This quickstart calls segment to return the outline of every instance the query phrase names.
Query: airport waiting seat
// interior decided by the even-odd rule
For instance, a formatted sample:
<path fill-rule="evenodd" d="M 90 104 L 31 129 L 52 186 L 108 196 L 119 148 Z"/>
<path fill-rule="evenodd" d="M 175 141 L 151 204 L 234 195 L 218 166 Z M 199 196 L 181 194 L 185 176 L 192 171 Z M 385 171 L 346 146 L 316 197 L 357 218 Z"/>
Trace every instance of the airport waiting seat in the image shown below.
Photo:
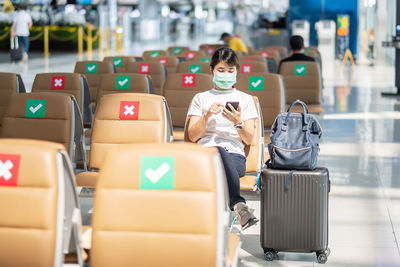
<path fill-rule="evenodd" d="M 177 56 L 159 56 L 161 57 L 154 58 L 150 58 L 149 62 L 150 61 L 157 61 L 165 66 L 167 73 L 168 74 L 172 73 L 176 73 L 177 68 L 179 61 Z"/>
<path fill-rule="evenodd" d="M 306 103 L 311 113 L 322 113 L 323 109 L 321 105 L 321 78 L 320 67 L 317 62 L 300 61 L 290 62 L 282 62 L 280 69 L 280 73 L 283 79 L 285 88 L 286 103 L 288 107 L 295 100 L 299 99 Z M 301 110 L 296 105 L 293 112 L 298 112 Z"/>
<path fill-rule="evenodd" d="M 169 55 L 174 56 L 176 56 L 183 51 L 188 51 L 190 50 L 189 47 L 183 46 L 171 46 L 173 47 L 168 47 L 167 52 L 168 50 Z"/>
<path fill-rule="evenodd" d="M 94 202 L 92 242 L 90 267 L 113 266 L 126 267 L 130 266 L 163 267 L 191 266 L 189 267 L 229 266 L 229 249 L 234 252 L 239 248 L 230 247 L 228 241 L 232 235 L 238 240 L 237 236 L 228 232 L 229 210 L 227 206 L 227 189 L 224 169 L 217 149 L 204 147 L 196 144 L 180 143 L 170 144 L 145 144 L 125 146 L 110 150 L 107 154 L 100 175 Z"/>
<path fill-rule="evenodd" d="M 262 56 L 266 58 L 269 71 L 269 72 L 273 73 L 277 73 L 277 71 L 280 61 L 280 57 L 278 52 L 277 51 L 267 50 L 264 50 L 260 51 L 254 51 L 248 54 L 251 56 Z"/>
<path fill-rule="evenodd" d="M 184 131 L 186 117 L 188 109 L 193 98 L 197 93 L 203 92 L 211 89 L 214 87 L 211 74 L 206 74 L 202 73 L 196 74 L 179 73 L 175 74 L 168 75 L 166 82 L 164 86 L 164 96 L 169 106 L 171 112 L 172 122 L 174 129 L 174 140 L 184 140 Z"/>
<path fill-rule="evenodd" d="M 169 55 L 167 51 L 161 50 L 147 50 L 143 52 L 142 57 L 145 60 L 143 61 L 147 61 L 151 58 L 160 57 L 160 56 L 164 57 Z"/>
<path fill-rule="evenodd" d="M 241 63 L 240 66 L 240 73 L 268 73 L 268 71 L 267 66 L 265 62 L 261 62 L 254 61 L 252 62 Z"/>
<path fill-rule="evenodd" d="M 260 55 L 254 55 L 252 56 L 239 56 L 239 64 L 241 65 L 255 62 L 259 62 L 265 64 L 266 64 L 268 73 L 269 72 L 271 72 L 274 70 L 273 68 L 271 69 L 268 63 L 268 60 L 272 60 L 274 63 L 274 60 L 273 59 L 264 57 Z"/>
<path fill-rule="evenodd" d="M 101 79 L 98 91 L 97 100 L 98 98 L 99 102 L 102 96 L 107 94 L 124 93 L 140 93 L 149 94 L 153 92 L 151 92 L 152 86 L 152 82 L 151 78 L 147 75 L 143 74 L 121 73 L 119 74 L 104 74 Z"/>
<path fill-rule="evenodd" d="M 74 97 L 68 94 L 45 92 L 39 93 L 19 94 L 13 96 L 5 113 L 3 123 L 0 134 L 0 138 L 8 138 L 29 139 L 49 141 L 63 144 L 72 161 L 77 162 L 85 162 L 86 160 L 83 130 L 83 125 L 79 108 Z"/>
<path fill-rule="evenodd" d="M 211 62 L 211 57 L 209 56 L 195 56 L 195 59 L 194 57 L 193 61 L 197 61 L 209 63 Z"/>
<path fill-rule="evenodd" d="M 188 50 L 190 51 L 182 51 L 177 55 L 179 59 L 180 58 L 187 60 L 185 61 L 190 61 L 197 57 L 204 57 L 206 56 L 204 52 L 205 51 L 199 50 L 201 51 Z"/>
<path fill-rule="evenodd" d="M 86 78 L 84 75 L 76 73 L 41 73 L 36 75 L 32 87 L 32 92 L 53 92 L 57 93 L 70 94 L 74 96 L 80 109 L 81 113 L 83 122 L 90 127 L 92 123 L 93 117 L 93 113 L 91 103 L 91 98 Z"/>
<path fill-rule="evenodd" d="M 210 67 L 210 63 L 199 61 L 186 61 L 184 62 L 180 62 L 178 65 L 176 73 L 201 73 L 210 74 L 211 72 Z"/>
<path fill-rule="evenodd" d="M 24 84 L 22 79 L 20 75 L 15 73 L 12 73 L 0 72 L 0 126 L 1 128 L 3 116 L 6 109 L 12 96 L 19 93 L 24 93 L 26 92 Z"/>
<path fill-rule="evenodd" d="M 154 88 L 154 93 L 158 95 L 162 95 L 162 89 L 166 80 L 167 72 L 166 68 L 162 63 L 154 61 L 144 61 L 142 62 L 134 62 L 129 64 L 127 68 L 127 73 L 133 73 L 150 75 Z"/>
<path fill-rule="evenodd" d="M 135 57 L 131 56 L 108 56 L 104 58 L 103 61 L 111 62 L 115 68 L 117 74 L 118 73 L 126 73 L 126 69 L 128 64 L 131 62 L 135 62 Z"/>
<path fill-rule="evenodd" d="M 102 74 L 110 73 L 114 73 L 114 67 L 111 62 L 103 61 L 78 61 L 75 66 L 74 73 L 78 73 L 83 74 L 86 76 L 88 83 L 91 98 L 91 102 L 92 108 L 96 105 L 97 90 Z"/>
<path fill-rule="evenodd" d="M 0 139 L 0 161 L 1 165 L 0 180 L 0 236 L 0 265 L 9 267 L 26 266 L 40 266 L 44 267 L 63 266 L 65 254 L 76 253 L 78 266 L 83 266 L 82 252 L 80 244 L 81 222 L 80 211 L 73 170 L 68 156 L 63 146 L 55 143 L 33 140 L 9 139 Z"/>
<path fill-rule="evenodd" d="M 201 46 L 200 44 L 199 50 L 200 50 L 204 51 L 207 56 L 212 56 L 217 49 L 223 46 L 222 44 L 202 44 Z"/>
<path fill-rule="evenodd" d="M 95 116 L 91 139 L 91 147 L 89 161 L 90 171 L 79 173 L 76 178 L 78 186 L 89 187 L 95 187 L 97 181 L 98 175 L 97 171 L 101 169 L 105 163 L 104 158 L 106 151 L 113 147 L 123 146 L 127 144 L 146 143 L 156 143 L 158 144 L 170 142 L 173 138 L 172 131 L 172 125 L 167 104 L 164 97 L 156 95 L 135 93 L 125 93 L 123 94 L 113 94 L 103 95 L 99 102 Z"/>
<path fill-rule="evenodd" d="M 262 49 L 264 50 L 277 51 L 279 54 L 280 58 L 283 58 L 288 56 L 288 50 L 286 46 L 267 46 Z"/>

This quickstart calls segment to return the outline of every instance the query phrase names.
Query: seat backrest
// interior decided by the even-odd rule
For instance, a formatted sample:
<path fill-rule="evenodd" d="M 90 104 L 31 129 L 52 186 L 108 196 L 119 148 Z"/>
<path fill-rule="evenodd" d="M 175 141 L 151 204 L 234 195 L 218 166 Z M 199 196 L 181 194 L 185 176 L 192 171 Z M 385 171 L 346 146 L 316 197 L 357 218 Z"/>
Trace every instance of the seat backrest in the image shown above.
<path fill-rule="evenodd" d="M 212 56 L 217 49 L 223 46 L 222 44 L 201 44 L 199 48 L 199 50 L 200 50 L 204 51 L 207 56 Z"/>
<path fill-rule="evenodd" d="M 103 61 L 111 62 L 114 66 L 116 70 L 117 73 L 125 73 L 126 71 L 127 65 L 131 62 L 135 62 L 135 57 L 131 56 L 108 56 L 104 58 Z"/>
<path fill-rule="evenodd" d="M 183 46 L 171 46 L 173 47 L 168 47 L 168 48 L 167 52 L 168 50 L 169 55 L 174 56 L 176 56 L 183 51 L 188 51 L 190 50 L 189 47 Z"/>
<path fill-rule="evenodd" d="M 143 74 L 121 73 L 119 74 L 104 74 L 101 79 L 99 87 L 97 99 L 100 100 L 103 95 L 115 93 L 141 93 L 150 94 L 150 79 L 148 75 Z"/>
<path fill-rule="evenodd" d="M 258 51 L 254 51 L 250 53 L 249 54 L 249 55 L 254 56 L 260 56 L 260 55 L 267 58 L 271 58 L 274 59 L 277 66 L 279 65 L 281 57 L 280 58 L 279 52 L 274 50 L 267 49 L 265 50 Z"/>
<path fill-rule="evenodd" d="M 170 54 L 167 51 L 163 50 L 147 50 L 143 52 L 142 57 L 145 61 L 147 61 L 151 58 L 163 56 L 162 57 L 168 56 Z"/>
<path fill-rule="evenodd" d="M 255 61 L 251 62 L 247 62 L 240 65 L 240 73 L 268 73 L 267 65 L 266 62 L 262 62 Z"/>
<path fill-rule="evenodd" d="M 72 237 L 73 220 L 77 228 L 74 232 L 80 231 L 79 203 L 76 195 L 73 171 L 64 147 L 59 144 L 41 141 L 14 139 L 0 139 L 0 200 L 2 204 L 0 208 L 0 260 L 1 266 L 41 266 L 45 267 L 62 266 L 64 262 L 64 253 L 76 251 L 81 252 L 78 239 Z M 71 239 L 74 239 L 73 249 L 69 248 Z"/>
<path fill-rule="evenodd" d="M 157 61 L 163 64 L 165 67 L 167 71 L 167 74 L 174 73 L 176 73 L 176 71 L 178 64 L 179 61 L 177 56 L 159 56 L 161 57 L 154 58 L 150 58 L 149 62 L 150 61 Z"/>
<path fill-rule="evenodd" d="M 141 62 L 134 62 L 129 64 L 127 68 L 127 73 L 131 73 L 144 74 L 150 75 L 151 78 L 154 86 L 154 93 L 158 95 L 162 95 L 162 89 L 165 82 L 166 76 L 166 69 L 164 65 L 162 63 L 153 61 L 145 61 Z"/>
<path fill-rule="evenodd" d="M 83 135 L 83 126 L 80 112 L 75 99 L 72 95 L 52 92 L 43 92 L 39 93 L 19 94 L 13 96 L 7 109 L 4 118 L 0 134 L 2 138 L 32 139 L 49 141 L 63 144 L 67 151 L 71 159 L 78 160 L 84 158 Z"/>
<path fill-rule="evenodd" d="M 5 110 L 6 110 L 12 96 L 19 93 L 24 93 L 25 89 L 24 84 L 20 75 L 15 73 L 10 73 L 0 72 L 0 126 L 2 125 L 2 121 Z"/>
<path fill-rule="evenodd" d="M 211 62 L 211 57 L 209 56 L 194 56 L 196 57 L 192 60 L 195 61 L 199 61 L 209 63 Z"/>
<path fill-rule="evenodd" d="M 204 73 L 196 74 L 183 74 L 179 73 L 175 74 L 168 75 L 167 80 L 164 86 L 164 95 L 167 101 L 170 108 L 173 126 L 178 127 L 184 128 L 185 124 L 186 117 L 189 106 L 195 94 L 209 90 L 214 87 L 211 74 L 202 74 Z"/>
<path fill-rule="evenodd" d="M 114 94 L 103 95 L 99 102 L 95 116 L 91 140 L 90 163 L 90 167 L 94 169 L 100 169 L 104 161 L 104 154 L 109 148 L 126 144 L 147 143 L 164 143 L 172 141 L 172 129 L 170 119 L 169 111 L 164 97 L 157 95 L 134 93 Z"/>
<path fill-rule="evenodd" d="M 280 67 L 280 74 L 282 75 L 285 87 L 286 103 L 289 104 L 298 99 L 302 100 L 304 102 L 309 105 L 314 104 L 321 104 L 320 98 L 321 84 L 321 77 L 319 64 L 317 62 L 301 61 L 291 61 L 287 62 L 283 62 Z"/>
<path fill-rule="evenodd" d="M 263 116 L 263 128 L 267 128 L 270 129 L 275 120 L 276 117 L 279 113 L 284 112 L 286 105 L 285 97 L 285 93 L 283 83 L 281 76 L 277 74 L 273 74 L 257 73 L 249 74 L 239 73 L 237 77 L 237 82 L 235 88 L 249 94 L 257 97 L 261 107 L 261 111 Z"/>
<path fill-rule="evenodd" d="M 114 67 L 112 63 L 108 61 L 78 61 L 75 66 L 74 73 L 79 73 L 85 75 L 87 79 L 89 87 L 91 99 L 91 103 L 96 103 L 97 99 L 96 100 L 97 94 L 97 90 L 100 80 L 102 74 L 110 73 L 114 73 Z"/>
<path fill-rule="evenodd" d="M 190 50 L 188 51 L 181 51 L 178 55 L 179 58 L 184 58 L 188 61 L 192 60 L 197 57 L 204 57 L 206 56 L 204 52 L 205 51 L 199 50 L 201 51 Z"/>
<path fill-rule="evenodd" d="M 251 55 L 247 56 L 238 56 L 240 64 L 243 64 L 255 62 L 266 62 L 265 57 L 264 57 L 260 55 Z"/>
<path fill-rule="evenodd" d="M 180 62 L 178 65 L 177 69 L 177 73 L 201 73 L 210 74 L 210 63 L 199 61 L 186 61 L 184 62 Z"/>
<path fill-rule="evenodd" d="M 288 50 L 286 46 L 267 46 L 262 49 L 264 50 L 268 50 L 275 51 L 279 52 L 279 56 L 282 58 L 287 57 L 288 55 Z"/>
<path fill-rule="evenodd" d="M 245 145 L 246 165 L 246 172 L 249 173 L 256 172 L 260 170 L 264 163 L 264 137 L 263 118 L 260 105 L 257 97 L 253 95 L 253 99 L 258 113 L 258 118 L 255 122 L 255 130 L 253 139 L 250 145 Z"/>
<path fill-rule="evenodd" d="M 160 145 L 156 144 L 130 145 L 110 150 L 100 173 L 96 191 L 94 207 L 91 258 L 91 267 L 120 266 L 174 267 L 179 266 L 201 267 L 222 266 L 226 257 L 226 244 L 223 239 L 227 237 L 228 221 L 226 183 L 222 164 L 218 151 L 214 148 L 207 148 L 196 144 L 178 143 Z M 156 251 L 157 257 L 153 256 Z"/>

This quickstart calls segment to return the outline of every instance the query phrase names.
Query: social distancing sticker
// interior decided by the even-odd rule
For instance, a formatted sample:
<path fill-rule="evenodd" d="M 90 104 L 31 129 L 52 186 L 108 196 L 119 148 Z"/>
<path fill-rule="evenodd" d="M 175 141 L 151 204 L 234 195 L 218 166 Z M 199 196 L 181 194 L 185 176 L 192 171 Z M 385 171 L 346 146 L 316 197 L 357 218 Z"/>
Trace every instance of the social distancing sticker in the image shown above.
<path fill-rule="evenodd" d="M 119 90 L 129 90 L 130 88 L 131 81 L 131 77 L 129 76 L 117 76 L 116 79 L 116 89 Z"/>
<path fill-rule="evenodd" d="M 182 77 L 182 86 L 185 87 L 192 87 L 196 86 L 196 74 L 183 74 Z"/>
<path fill-rule="evenodd" d="M 91 74 L 95 74 L 97 73 L 97 69 L 98 65 L 97 63 L 87 63 L 86 66 L 86 73 Z"/>
<path fill-rule="evenodd" d="M 193 64 L 192 63 L 189 67 L 189 72 L 192 73 L 200 73 L 201 71 L 201 65 Z"/>
<path fill-rule="evenodd" d="M 262 77 L 249 77 L 249 90 L 252 91 L 260 91 L 264 90 L 264 77 L 260 76 Z"/>
<path fill-rule="evenodd" d="M 120 102 L 119 119 L 122 120 L 138 120 L 139 114 L 139 108 L 140 102 L 138 101 L 122 101 Z"/>
<path fill-rule="evenodd" d="M 242 67 L 242 73 L 252 73 L 253 71 L 253 65 L 251 64 L 243 64 Z"/>
<path fill-rule="evenodd" d="M 160 58 L 159 57 L 158 62 L 164 64 L 167 68 L 168 66 L 168 59 L 166 58 Z"/>
<path fill-rule="evenodd" d="M 160 54 L 160 52 L 158 51 L 153 51 L 150 53 L 151 57 L 158 57 Z"/>
<path fill-rule="evenodd" d="M 65 88 L 65 80 L 66 80 L 65 76 L 52 76 L 51 85 L 51 89 L 54 90 L 64 90 Z"/>
<path fill-rule="evenodd" d="M 174 48 L 173 53 L 174 55 L 178 55 L 180 53 L 182 49 L 180 48 Z"/>
<path fill-rule="evenodd" d="M 46 99 L 27 99 L 25 117 L 28 118 L 44 118 L 45 116 L 46 103 Z"/>
<path fill-rule="evenodd" d="M 188 52 L 186 55 L 187 60 L 192 60 L 195 56 L 195 52 Z"/>
<path fill-rule="evenodd" d="M 21 156 L 20 155 L 12 154 L 1 154 L 0 152 L 0 186 L 7 186 L 14 187 L 18 186 L 19 170 L 20 166 Z"/>
<path fill-rule="evenodd" d="M 113 58 L 113 63 L 115 67 L 122 67 L 123 63 L 123 59 L 120 57 L 115 57 L 117 58 Z"/>
<path fill-rule="evenodd" d="M 150 74 L 151 69 L 151 65 L 149 64 L 140 64 L 139 67 L 139 72 L 142 74 Z"/>
<path fill-rule="evenodd" d="M 171 190 L 175 188 L 175 157 L 171 156 L 144 156 L 141 158 L 140 173 L 140 189 L 145 190 Z"/>
<path fill-rule="evenodd" d="M 294 71 L 296 76 L 305 76 L 307 73 L 307 66 L 302 64 L 295 64 L 295 68 Z"/>
<path fill-rule="evenodd" d="M 209 63 L 210 61 L 210 59 L 208 58 L 201 58 L 200 61 L 203 62 Z"/>

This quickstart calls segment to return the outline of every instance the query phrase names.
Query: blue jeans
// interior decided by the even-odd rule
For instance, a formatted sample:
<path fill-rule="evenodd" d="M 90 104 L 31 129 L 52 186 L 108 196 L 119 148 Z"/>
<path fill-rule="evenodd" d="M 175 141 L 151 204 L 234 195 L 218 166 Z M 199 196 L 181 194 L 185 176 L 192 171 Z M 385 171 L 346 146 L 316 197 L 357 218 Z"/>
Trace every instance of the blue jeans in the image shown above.
<path fill-rule="evenodd" d="M 246 170 L 246 158 L 240 154 L 227 152 L 223 147 L 217 147 L 221 156 L 225 171 L 226 175 L 229 193 L 230 204 L 229 205 L 232 211 L 235 204 L 241 202 L 245 203 L 245 199 L 240 195 L 240 177 L 244 177 Z"/>
<path fill-rule="evenodd" d="M 29 49 L 29 36 L 17 36 L 18 38 L 18 44 L 20 49 L 22 49 L 22 43 L 24 47 L 24 52 L 27 53 L 28 53 Z"/>

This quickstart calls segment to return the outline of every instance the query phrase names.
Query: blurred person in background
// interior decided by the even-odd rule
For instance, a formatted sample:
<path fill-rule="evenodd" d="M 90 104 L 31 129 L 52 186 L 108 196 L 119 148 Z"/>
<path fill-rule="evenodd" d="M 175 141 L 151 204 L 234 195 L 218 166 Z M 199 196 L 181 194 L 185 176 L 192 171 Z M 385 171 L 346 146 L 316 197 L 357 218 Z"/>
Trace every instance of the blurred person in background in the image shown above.
<path fill-rule="evenodd" d="M 283 62 L 296 61 L 306 61 L 315 62 L 315 59 L 311 57 L 304 54 L 304 40 L 301 36 L 297 35 L 295 35 L 290 38 L 290 47 L 292 51 L 292 55 L 286 58 L 282 59 L 279 65 L 278 70 L 278 74 L 281 65 Z"/>
<path fill-rule="evenodd" d="M 23 61 L 27 61 L 28 57 L 29 47 L 29 30 L 32 26 L 32 21 L 31 17 L 29 13 L 25 11 L 26 7 L 24 6 L 17 6 L 17 11 L 14 16 L 13 21 L 12 27 L 13 37 L 17 37 L 18 41 L 19 48 L 21 49 L 23 44 L 24 50 L 23 57 Z"/>
<path fill-rule="evenodd" d="M 225 32 L 221 35 L 220 40 L 222 40 L 228 47 L 236 52 L 242 52 L 247 54 L 248 52 L 248 50 L 246 46 L 243 42 L 239 37 L 234 37 L 230 34 Z"/>

